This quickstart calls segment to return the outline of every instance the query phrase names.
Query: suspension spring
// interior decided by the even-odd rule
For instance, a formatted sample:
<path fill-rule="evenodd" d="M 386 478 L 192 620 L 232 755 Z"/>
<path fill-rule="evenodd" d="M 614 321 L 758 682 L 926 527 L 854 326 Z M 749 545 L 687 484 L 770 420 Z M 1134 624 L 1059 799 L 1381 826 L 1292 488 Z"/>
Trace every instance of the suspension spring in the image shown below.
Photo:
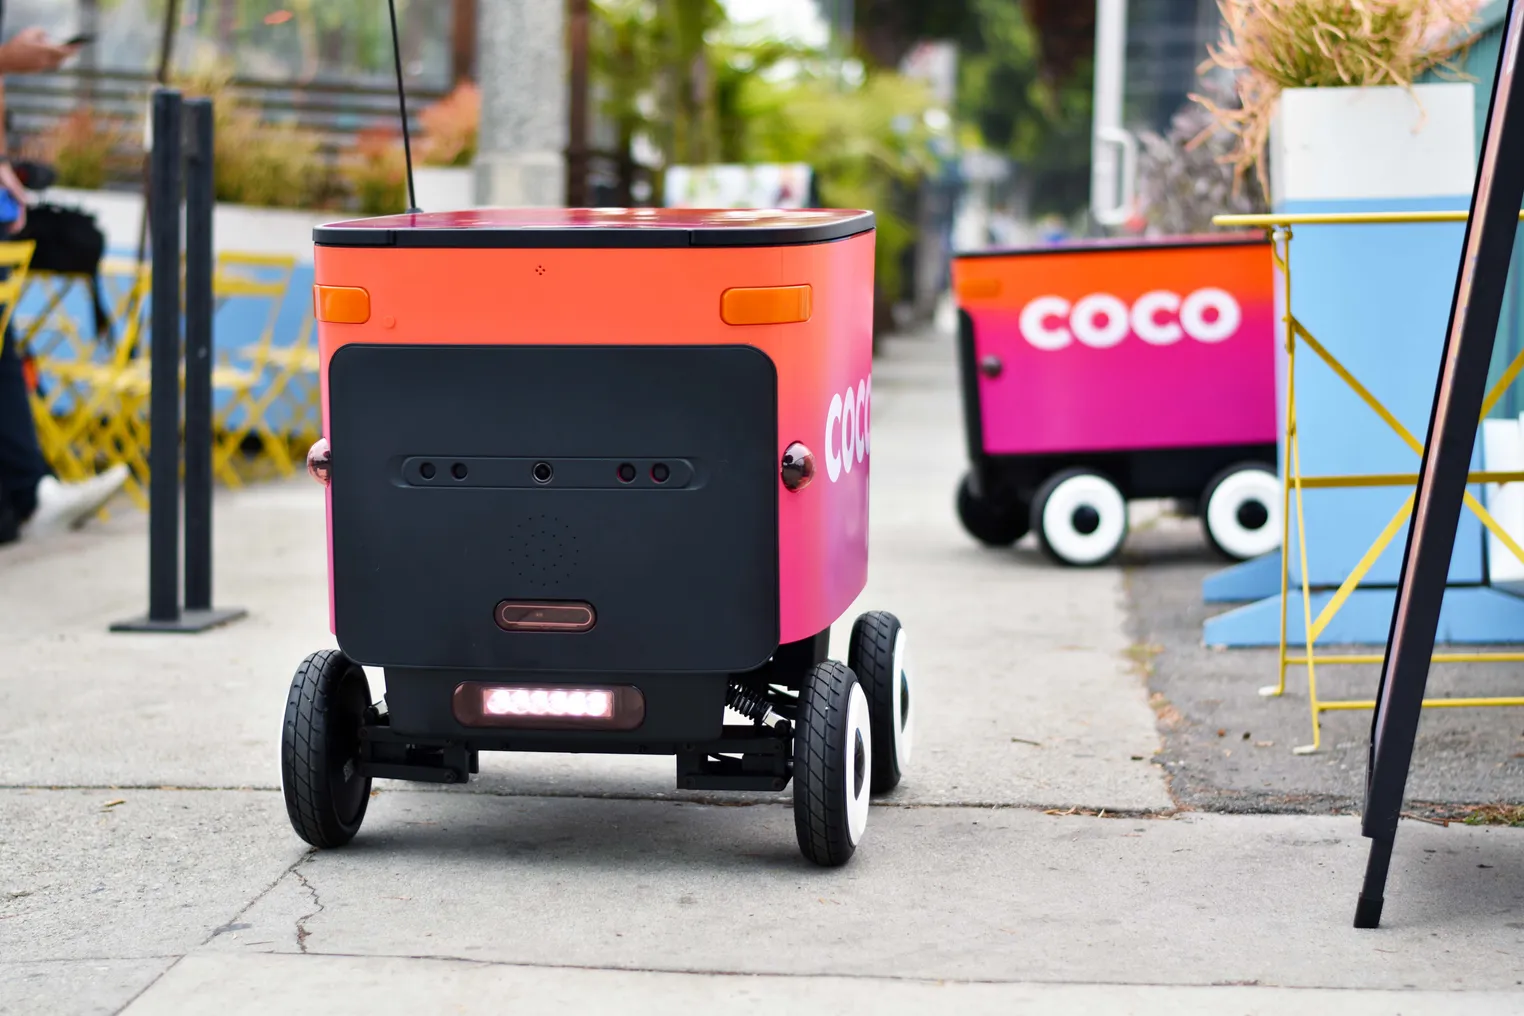
<path fill-rule="evenodd" d="M 726 701 L 728 706 L 755 723 L 775 726 L 785 719 L 774 711 L 764 692 L 735 680 L 728 681 Z"/>

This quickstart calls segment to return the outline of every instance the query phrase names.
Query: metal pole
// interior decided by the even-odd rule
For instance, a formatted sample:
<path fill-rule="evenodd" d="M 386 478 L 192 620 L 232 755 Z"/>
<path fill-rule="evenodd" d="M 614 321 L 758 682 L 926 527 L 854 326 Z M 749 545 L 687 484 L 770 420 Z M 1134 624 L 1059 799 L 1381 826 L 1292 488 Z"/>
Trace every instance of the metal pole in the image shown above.
<path fill-rule="evenodd" d="M 1096 221 L 1106 225 L 1119 225 L 1128 216 L 1124 175 L 1128 168 L 1119 157 L 1125 150 L 1130 138 L 1123 128 L 1126 58 L 1127 0 L 1096 0 L 1096 12 L 1093 101 L 1091 211 Z"/>
<path fill-rule="evenodd" d="M 1373 841 L 1354 923 L 1359 929 L 1379 926 L 1385 886 L 1410 765 L 1469 468 L 1524 195 L 1524 83 L 1515 81 L 1519 48 L 1524 42 L 1524 5 L 1510 0 L 1483 145 L 1418 482 L 1415 505 L 1404 557 L 1372 728 L 1362 833 Z"/>
<path fill-rule="evenodd" d="M 167 85 L 169 75 L 173 62 L 173 53 L 179 16 L 180 0 L 168 0 L 162 29 L 159 56 L 155 79 L 161 88 Z M 141 216 L 137 254 L 137 264 L 140 268 L 144 259 L 153 206 L 151 158 L 145 159 L 144 170 L 149 176 L 144 182 L 144 208 Z"/>
<path fill-rule="evenodd" d="M 153 99 L 154 145 L 152 151 L 151 192 L 154 211 L 151 224 L 152 258 L 150 449 L 150 622 L 171 622 L 179 619 L 179 579 L 180 315 L 180 243 L 182 100 L 179 91 L 159 89 Z"/>
<path fill-rule="evenodd" d="M 211 606 L 212 540 L 212 352 L 214 247 L 213 242 L 213 108 L 210 99 L 194 99 L 185 104 L 188 111 L 186 200 L 185 335 L 186 343 L 185 422 L 185 606 L 188 611 L 208 610 Z"/>
<path fill-rule="evenodd" d="M 207 99 L 184 103 L 178 91 L 159 89 L 153 99 L 152 195 L 156 212 L 151 219 L 151 332 L 149 580 L 150 592 L 148 615 L 112 624 L 111 631 L 197 633 L 245 616 L 243 608 L 211 608 L 212 394 L 213 233 L 213 104 Z M 182 155 L 186 146 L 184 107 L 189 106 L 190 169 L 186 186 L 187 220 L 185 411 L 185 610 L 179 603 L 181 328 L 181 227 Z"/>
<path fill-rule="evenodd" d="M 571 207 L 582 207 L 588 205 L 588 96 L 589 82 L 588 53 L 590 15 L 589 0 L 569 0 L 568 27 L 570 57 L 569 130 L 567 201 Z"/>

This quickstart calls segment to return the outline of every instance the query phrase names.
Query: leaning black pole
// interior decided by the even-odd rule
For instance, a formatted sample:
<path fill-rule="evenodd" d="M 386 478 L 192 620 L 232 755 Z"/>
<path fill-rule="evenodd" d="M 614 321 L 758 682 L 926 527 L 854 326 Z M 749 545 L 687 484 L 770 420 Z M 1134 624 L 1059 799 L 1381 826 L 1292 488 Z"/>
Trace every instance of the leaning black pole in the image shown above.
<path fill-rule="evenodd" d="M 1503 39 L 1440 368 L 1372 726 L 1362 831 L 1372 842 L 1354 923 L 1357 928 L 1377 928 L 1421 711 L 1442 602 L 1466 486 L 1524 193 L 1524 83 L 1516 80 L 1520 48 L 1524 43 L 1524 4 L 1510 0 Z"/>

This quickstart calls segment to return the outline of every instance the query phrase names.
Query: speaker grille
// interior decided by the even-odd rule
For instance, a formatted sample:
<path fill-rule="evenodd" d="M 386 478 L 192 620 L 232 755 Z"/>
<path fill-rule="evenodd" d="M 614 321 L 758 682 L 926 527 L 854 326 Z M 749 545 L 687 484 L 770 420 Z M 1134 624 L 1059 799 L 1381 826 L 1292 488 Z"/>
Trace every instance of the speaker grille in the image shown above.
<path fill-rule="evenodd" d="M 505 528 L 509 543 L 506 563 L 514 569 L 512 578 L 535 586 L 555 581 L 577 570 L 581 557 L 576 533 L 570 525 L 548 514 L 524 516 Z"/>

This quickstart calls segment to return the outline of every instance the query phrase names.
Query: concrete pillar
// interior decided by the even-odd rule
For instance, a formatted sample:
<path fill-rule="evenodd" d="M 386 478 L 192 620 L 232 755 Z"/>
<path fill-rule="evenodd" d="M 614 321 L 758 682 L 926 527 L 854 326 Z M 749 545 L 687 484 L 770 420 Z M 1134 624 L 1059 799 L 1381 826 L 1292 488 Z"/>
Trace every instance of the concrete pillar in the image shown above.
<path fill-rule="evenodd" d="M 568 84 L 563 0 L 477 0 L 477 73 L 482 103 L 476 171 L 477 202 L 490 206 L 553 207 L 565 204 Z"/>

